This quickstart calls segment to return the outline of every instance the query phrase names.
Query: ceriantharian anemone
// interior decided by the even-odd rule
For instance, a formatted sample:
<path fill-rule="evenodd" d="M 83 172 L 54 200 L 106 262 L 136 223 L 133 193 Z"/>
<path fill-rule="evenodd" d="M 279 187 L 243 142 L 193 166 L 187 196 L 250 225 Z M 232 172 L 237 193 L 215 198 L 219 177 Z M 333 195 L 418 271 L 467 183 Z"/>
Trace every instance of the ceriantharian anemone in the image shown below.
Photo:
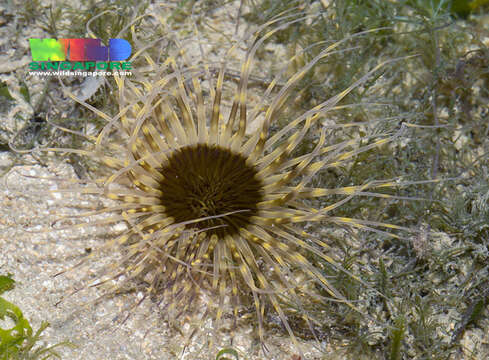
<path fill-rule="evenodd" d="M 410 183 L 384 180 L 334 188 L 314 187 L 310 185 L 324 171 L 349 163 L 358 155 L 389 143 L 401 135 L 403 125 L 395 131 L 335 140 L 331 130 L 353 127 L 362 124 L 332 124 L 324 121 L 331 112 L 341 107 L 339 102 L 389 61 L 380 63 L 339 93 L 301 113 L 292 115 L 293 94 L 303 78 L 323 59 L 340 50 L 340 45 L 353 38 L 332 42 L 278 86 L 278 82 L 293 59 L 289 59 L 275 79 L 269 82 L 261 99 L 250 106 L 250 73 L 255 55 L 266 39 L 295 22 L 306 20 L 297 15 L 283 15 L 264 24 L 249 38 L 237 42 L 217 68 L 205 63 L 193 63 L 182 48 L 159 64 L 142 50 L 134 55 L 144 59 L 152 72 L 151 76 L 116 77 L 119 112 L 112 117 L 73 97 L 105 120 L 106 124 L 96 137 L 86 136 L 93 146 L 85 149 L 46 149 L 83 155 L 99 163 L 106 175 L 75 191 L 85 194 L 94 194 L 114 200 L 118 203 L 77 216 L 111 214 L 100 223 L 126 222 L 127 228 L 103 245 L 103 249 L 117 248 L 124 256 L 105 273 L 104 281 L 119 280 L 113 291 L 131 286 L 144 291 L 143 300 L 149 298 L 156 302 L 172 322 L 185 322 L 186 315 L 198 313 L 202 324 L 208 319 L 212 320 L 213 336 L 208 337 L 210 344 L 225 321 L 234 329 L 242 316 L 253 309 L 259 342 L 266 344 L 265 316 L 272 311 L 301 352 L 289 318 L 291 308 L 314 334 L 315 319 L 307 310 L 307 303 L 333 300 L 355 309 L 356 305 L 332 285 L 324 271 L 312 257 L 356 278 L 338 263 L 325 239 L 304 232 L 304 225 L 318 223 L 325 227 L 339 226 L 355 229 L 365 229 L 395 237 L 391 229 L 405 231 L 410 229 L 385 223 L 334 215 L 335 210 L 359 196 L 394 197 L 371 189 L 402 186 Z M 228 117 L 223 115 L 223 92 L 227 74 L 228 56 L 246 41 L 250 45 L 243 60 L 238 83 Z"/>

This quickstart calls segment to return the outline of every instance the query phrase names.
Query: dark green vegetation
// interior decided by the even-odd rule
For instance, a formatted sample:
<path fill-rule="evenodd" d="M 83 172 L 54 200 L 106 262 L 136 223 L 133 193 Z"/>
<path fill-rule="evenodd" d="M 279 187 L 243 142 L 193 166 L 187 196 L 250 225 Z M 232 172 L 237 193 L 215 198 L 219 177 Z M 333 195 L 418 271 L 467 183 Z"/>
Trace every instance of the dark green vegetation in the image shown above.
<path fill-rule="evenodd" d="M 47 321 L 43 322 L 37 331 L 34 332 L 29 322 L 23 315 L 19 307 L 0 297 L 0 320 L 6 322 L 8 326 L 4 327 L 0 325 L 0 360 L 32 360 L 61 358 L 60 352 L 59 354 L 56 349 L 65 346 L 73 346 L 73 344 L 67 341 L 50 346 L 43 344 L 39 344 L 42 332 L 50 325 Z M 3 293 L 12 289 L 15 283 L 11 276 L 0 275 L 0 295 Z M 8 324 L 9 320 L 12 324 Z"/>
<path fill-rule="evenodd" d="M 297 107 L 306 110 L 342 90 L 382 60 L 412 55 L 417 57 L 399 61 L 386 67 L 366 84 L 348 95 L 347 102 L 365 105 L 337 110 L 330 119 L 339 123 L 353 123 L 379 118 L 403 118 L 419 127 L 410 127 L 405 141 L 381 148 L 373 153 L 359 155 L 350 167 L 331 170 L 315 181 L 322 186 L 331 188 L 365 183 L 373 179 L 400 178 L 404 181 L 450 179 L 446 181 L 402 188 L 392 195 L 425 198 L 430 201 L 387 201 L 382 199 L 360 198 L 338 209 L 337 216 L 361 217 L 367 214 L 370 219 L 418 228 L 421 232 L 409 238 L 393 239 L 378 233 L 324 234 L 325 239 L 338 249 L 343 268 L 351 271 L 369 284 L 369 289 L 343 273 L 315 260 L 331 277 L 333 285 L 353 301 L 359 299 L 364 315 L 338 304 L 314 305 L 324 320 L 317 331 L 321 338 L 346 357 L 374 359 L 456 359 L 465 354 L 466 358 L 483 359 L 489 355 L 488 345 L 481 340 L 489 328 L 487 304 L 489 300 L 489 174 L 489 114 L 487 108 L 489 97 L 488 43 L 487 6 L 480 2 L 468 9 L 458 10 L 459 2 L 419 0 L 403 1 L 247 1 L 249 9 L 242 12 L 241 22 L 260 24 L 287 9 L 304 10 L 309 14 L 320 14 L 309 21 L 300 22 L 276 34 L 273 41 L 286 49 L 287 57 L 297 56 L 291 67 L 291 74 L 321 51 L 321 46 L 302 52 L 311 45 L 323 41 L 328 43 L 365 30 L 380 29 L 358 38 L 353 51 L 340 52 L 321 63 L 316 70 L 329 75 L 330 82 L 318 81 L 312 72 L 306 77 L 295 102 Z M 222 2 L 214 1 L 181 1 L 173 11 L 169 22 L 177 29 L 190 18 L 193 8 L 199 31 L 213 31 L 206 18 Z M 50 142 L 58 146 L 82 147 L 80 137 L 73 137 L 68 144 L 57 143 L 59 132 L 29 119 L 18 120 L 27 129 L 37 129 L 23 145 L 28 149 L 37 142 Z M 62 13 L 55 7 L 44 9 L 38 20 L 49 34 L 74 37 L 84 35 L 85 28 L 58 27 L 56 19 Z M 97 35 L 111 37 L 125 26 L 124 18 L 106 14 L 94 20 L 92 30 Z M 82 132 L 88 124 L 102 125 L 94 114 L 80 107 L 67 118 L 55 122 Z M 97 108 L 110 113 L 112 104 L 110 89 L 102 87 L 88 102 Z M 87 12 L 72 13 L 74 24 L 86 23 L 95 14 L 108 10 L 102 3 L 87 2 Z M 91 171 L 91 163 L 69 154 L 69 159 L 82 174 Z M 50 102 L 57 109 L 72 107 L 52 95 L 39 111 L 48 111 Z M 273 65 L 264 50 L 256 55 L 271 67 L 264 70 L 273 73 Z M 149 41 L 165 35 L 142 30 L 141 37 Z M 26 5 L 24 19 L 31 26 L 36 20 Z M 300 335 L 304 323 L 298 317 L 294 325 Z M 471 338 L 476 345 L 468 347 L 463 337 Z M 127 14 L 135 5 L 121 5 Z M 4 132 L 0 130 L 0 147 L 4 142 Z M 144 13 L 144 2 L 136 12 Z M 371 317 L 379 320 L 378 324 L 372 322 Z"/>

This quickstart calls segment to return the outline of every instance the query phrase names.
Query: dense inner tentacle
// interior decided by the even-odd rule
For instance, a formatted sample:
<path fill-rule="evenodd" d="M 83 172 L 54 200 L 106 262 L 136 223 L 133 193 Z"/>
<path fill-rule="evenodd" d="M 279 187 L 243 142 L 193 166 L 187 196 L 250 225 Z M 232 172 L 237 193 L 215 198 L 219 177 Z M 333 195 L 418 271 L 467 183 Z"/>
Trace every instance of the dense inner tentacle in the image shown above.
<path fill-rule="evenodd" d="M 199 229 L 209 228 L 218 226 L 213 232 L 232 235 L 238 232 L 240 228 L 247 227 L 252 217 L 258 214 L 258 205 L 263 199 L 262 190 L 263 186 L 254 167 L 248 165 L 244 157 L 221 147 L 199 144 L 180 148 L 173 152 L 160 172 L 164 178 L 160 183 L 160 189 L 162 193 L 160 197 L 161 204 L 165 207 L 165 214 L 178 223 L 200 218 L 212 216 L 217 216 L 227 213 L 232 213 L 231 215 L 202 221 L 195 224 Z"/>

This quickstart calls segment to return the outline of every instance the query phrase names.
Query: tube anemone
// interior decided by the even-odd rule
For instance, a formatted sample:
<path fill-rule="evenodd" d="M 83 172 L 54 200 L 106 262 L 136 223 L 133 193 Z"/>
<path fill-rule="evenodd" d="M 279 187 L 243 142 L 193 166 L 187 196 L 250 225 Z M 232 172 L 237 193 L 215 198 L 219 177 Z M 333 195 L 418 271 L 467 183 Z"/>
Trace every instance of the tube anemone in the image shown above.
<path fill-rule="evenodd" d="M 106 279 L 124 278 L 122 285 L 119 281 L 113 291 L 129 285 L 141 288 L 145 296 L 156 301 L 173 322 L 186 322 L 183 314 L 200 313 L 201 324 L 211 318 L 215 335 L 225 319 L 231 318 L 234 328 L 250 304 L 253 309 L 259 341 L 265 345 L 265 310 L 276 314 L 293 341 L 299 347 L 287 314 L 291 303 L 312 333 L 314 318 L 306 309 L 309 301 L 325 301 L 324 294 L 355 309 L 355 305 L 333 286 L 324 272 L 310 257 L 316 258 L 358 279 L 338 264 L 325 241 L 304 231 L 304 223 L 319 223 L 323 226 L 342 226 L 373 231 L 397 237 L 391 230 L 411 231 L 397 225 L 334 215 L 334 211 L 358 196 L 396 197 L 383 193 L 376 193 L 374 189 L 403 186 L 411 183 L 381 180 L 339 188 L 311 187 L 311 183 L 326 170 L 346 164 L 358 155 L 389 143 L 401 135 L 403 127 L 394 132 L 334 141 L 331 130 L 352 125 L 323 125 L 326 115 L 340 107 L 339 102 L 387 62 L 379 64 L 338 94 L 285 121 L 281 120 L 290 107 L 294 91 L 321 60 L 336 52 L 349 38 L 327 46 L 277 88 L 277 81 L 284 71 L 268 84 L 263 99 L 250 107 L 248 83 L 255 54 L 266 39 L 302 18 L 284 15 L 260 27 L 250 39 L 228 116 L 223 116 L 223 95 L 228 57 L 242 41 L 233 46 L 217 71 L 212 72 L 207 64 L 193 64 L 182 51 L 159 64 L 143 51 L 137 53 L 154 72 L 152 76 L 133 79 L 116 76 L 119 112 L 111 117 L 71 95 L 76 100 L 91 109 L 107 123 L 97 136 L 89 139 L 93 145 L 86 149 L 46 149 L 51 151 L 73 152 L 97 161 L 106 175 L 78 191 L 84 194 L 95 194 L 117 201 L 116 205 L 86 213 L 86 216 L 103 213 L 111 214 L 103 223 L 127 222 L 128 228 L 103 245 L 103 249 L 119 248 L 124 257 L 106 272 Z M 299 283 L 298 278 L 306 279 L 313 287 Z M 313 139 L 313 147 L 302 146 Z M 250 122 L 259 126 L 250 131 Z M 323 199 L 322 207 L 313 199 Z"/>

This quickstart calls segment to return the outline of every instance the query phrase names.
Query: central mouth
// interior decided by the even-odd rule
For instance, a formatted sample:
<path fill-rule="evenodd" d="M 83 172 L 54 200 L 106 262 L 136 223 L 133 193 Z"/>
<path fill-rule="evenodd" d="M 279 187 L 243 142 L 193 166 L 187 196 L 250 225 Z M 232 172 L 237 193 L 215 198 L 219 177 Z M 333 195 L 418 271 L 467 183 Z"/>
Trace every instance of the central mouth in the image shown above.
<path fill-rule="evenodd" d="M 189 221 L 207 217 L 216 217 L 196 222 L 190 226 L 221 235 L 233 235 L 249 225 L 252 217 L 258 214 L 258 204 L 263 201 L 262 189 L 263 185 L 257 174 L 257 170 L 246 163 L 246 158 L 225 148 L 203 144 L 181 147 L 172 153 L 167 162 L 160 171 L 164 178 L 160 183 L 160 189 L 163 194 L 160 198 L 162 204 L 165 208 L 165 214 L 177 223 Z"/>

